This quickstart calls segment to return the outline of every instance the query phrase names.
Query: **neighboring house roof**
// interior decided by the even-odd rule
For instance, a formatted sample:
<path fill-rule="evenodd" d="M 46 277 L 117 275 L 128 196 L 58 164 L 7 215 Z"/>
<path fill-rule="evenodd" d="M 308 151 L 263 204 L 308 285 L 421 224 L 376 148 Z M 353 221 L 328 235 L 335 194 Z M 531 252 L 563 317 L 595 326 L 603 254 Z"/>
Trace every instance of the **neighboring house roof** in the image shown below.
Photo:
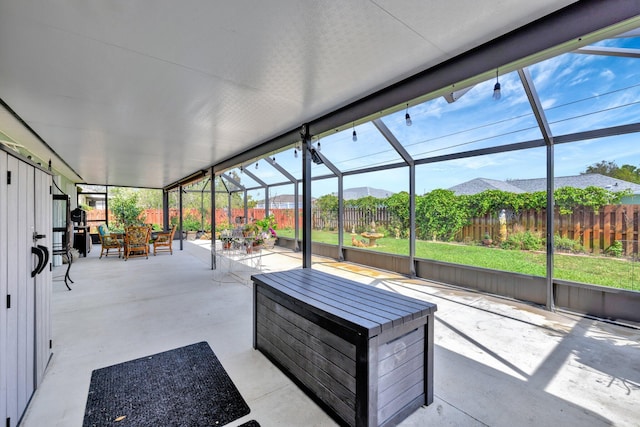
<path fill-rule="evenodd" d="M 271 197 L 270 196 L 269 202 L 273 204 L 274 203 L 291 203 L 295 202 L 295 195 L 289 194 L 284 194 L 282 195 L 278 195 Z M 301 205 L 303 201 L 303 196 L 299 195 L 298 197 L 298 201 Z M 313 197 L 312 200 L 316 200 Z"/>
<path fill-rule="evenodd" d="M 449 188 L 452 191 L 457 195 L 473 195 L 488 190 L 498 190 L 515 193 L 523 193 L 525 191 L 515 186 L 508 182 L 483 178 L 478 178 L 465 182 Z"/>
<path fill-rule="evenodd" d="M 344 190 L 344 200 L 350 200 L 357 199 L 368 196 L 372 196 L 376 198 L 386 198 L 396 193 L 386 190 L 367 187 L 357 187 Z M 270 204 L 274 205 L 275 204 L 294 203 L 296 195 L 284 194 L 271 197 L 269 200 Z M 264 206 L 264 199 L 257 201 L 258 206 Z M 298 199 L 301 207 L 302 205 L 303 197 L 301 194 Z M 312 202 L 316 202 L 316 198 L 312 198 Z M 332 193 L 332 195 L 337 196 L 337 193 Z"/>
<path fill-rule="evenodd" d="M 640 185 L 600 174 L 583 174 L 579 175 L 559 177 L 555 177 L 554 182 L 554 188 L 571 187 L 583 189 L 590 186 L 604 188 L 613 191 L 623 191 L 629 189 L 635 194 L 640 194 Z M 526 192 L 546 191 L 546 178 L 539 178 L 537 179 L 507 180 L 507 182 L 522 189 Z"/>
<path fill-rule="evenodd" d="M 348 200 L 359 199 L 367 196 L 371 196 L 377 198 L 386 198 L 396 193 L 386 190 L 373 188 L 369 187 L 356 187 L 352 188 L 343 190 L 343 196 L 344 200 Z M 331 193 L 335 196 L 339 195 L 336 193 Z"/>
<path fill-rule="evenodd" d="M 479 193 L 486 190 L 498 190 L 516 193 L 528 193 L 546 190 L 546 178 L 526 179 L 513 179 L 504 181 L 481 178 L 477 178 L 449 188 L 457 195 L 470 195 Z M 622 180 L 599 174 L 582 174 L 573 176 L 555 177 L 554 182 L 555 189 L 566 187 L 571 187 L 583 189 L 590 186 L 604 188 L 613 191 L 623 191 L 629 189 L 634 194 L 640 194 L 640 185 Z"/>
<path fill-rule="evenodd" d="M 272 206 L 280 204 L 281 205 L 285 204 L 289 204 L 293 205 L 295 202 L 295 195 L 291 194 L 284 194 L 282 195 L 277 195 L 269 198 L 269 202 Z M 264 207 L 265 203 L 265 199 L 257 200 L 257 207 Z M 298 199 L 299 206 L 301 207 L 303 202 L 303 196 L 299 194 Z M 312 203 L 315 203 L 316 198 L 311 198 Z"/>

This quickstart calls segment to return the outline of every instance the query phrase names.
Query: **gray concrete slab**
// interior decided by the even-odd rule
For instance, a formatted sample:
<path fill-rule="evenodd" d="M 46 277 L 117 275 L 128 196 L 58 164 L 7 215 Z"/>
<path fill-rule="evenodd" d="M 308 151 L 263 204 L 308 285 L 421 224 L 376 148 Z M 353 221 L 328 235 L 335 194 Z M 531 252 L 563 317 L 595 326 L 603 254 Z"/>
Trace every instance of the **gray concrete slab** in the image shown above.
<path fill-rule="evenodd" d="M 251 408 L 250 414 L 228 425 L 234 427 L 254 418 L 263 426 L 331 426 L 335 423 L 260 353 L 252 349 L 252 296 L 249 277 L 255 271 L 256 259 L 243 263 L 224 261 L 216 272 L 210 270 L 209 242 L 184 242 L 184 251 L 124 261 L 115 257 L 98 259 L 99 248 L 94 247 L 88 257 L 79 259 L 72 267 L 73 291 L 67 291 L 62 280 L 53 282 L 53 355 L 41 387 L 35 393 L 21 426 L 82 426 L 91 370 L 204 340 L 208 342 Z M 314 268 L 438 304 L 435 328 L 435 401 L 428 407 L 422 407 L 403 422 L 401 426 L 606 426 L 637 426 L 640 389 L 640 331 L 567 314 L 549 312 L 528 305 L 346 263 L 314 258 Z M 301 267 L 300 254 L 277 250 L 263 253 L 260 259 L 262 271 L 274 271 Z M 53 274 L 61 278 L 65 270 L 58 266 Z"/>

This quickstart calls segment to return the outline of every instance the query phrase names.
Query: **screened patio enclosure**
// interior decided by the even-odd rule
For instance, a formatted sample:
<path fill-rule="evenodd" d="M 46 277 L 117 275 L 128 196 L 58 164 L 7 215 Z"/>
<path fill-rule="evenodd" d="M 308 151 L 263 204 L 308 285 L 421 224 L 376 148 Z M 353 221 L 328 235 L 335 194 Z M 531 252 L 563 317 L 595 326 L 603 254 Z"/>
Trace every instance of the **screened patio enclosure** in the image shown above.
<path fill-rule="evenodd" d="M 552 309 L 557 305 L 609 318 L 629 319 L 638 291 L 637 271 L 636 151 L 631 141 L 637 133 L 637 57 L 640 8 L 635 0 L 510 2 L 499 11 L 469 2 L 360 2 L 325 8 L 323 1 L 304 9 L 282 0 L 257 8 L 249 3 L 214 5 L 203 1 L 198 8 L 166 3 L 151 16 L 144 4 L 82 7 L 70 1 L 59 4 L 2 3 L 0 65 L 0 127 L 3 144 L 25 152 L 60 176 L 61 188 L 72 195 L 75 184 L 163 189 L 163 225 L 167 227 L 174 208 L 182 213 L 185 193 L 201 197 L 196 219 L 201 229 L 221 204 L 230 225 L 288 208 L 287 229 L 280 229 L 280 243 L 302 251 L 305 268 L 310 265 L 312 251 L 355 262 L 373 263 L 408 275 L 424 276 L 538 303 Z M 368 200 L 366 207 L 344 197 L 353 188 L 379 189 L 382 201 Z M 208 209 L 204 189 L 190 186 L 212 179 Z M 337 198 L 333 208 L 326 205 L 328 194 Z M 374 229 L 384 237 L 366 238 Z M 582 302 L 576 307 L 557 298 Z M 623 301 L 609 302 L 610 292 Z"/>
<path fill-rule="evenodd" d="M 585 46 L 550 55 L 535 55 L 429 93 L 419 94 L 394 108 L 312 135 L 313 124 L 303 128 L 299 140 L 284 148 L 222 168 L 214 167 L 217 211 L 227 227 L 274 213 L 285 221 L 287 229 L 279 232 L 280 244 L 298 250 L 304 243 L 303 202 L 317 209 L 317 199 L 333 194 L 338 202 L 331 213 L 336 220 L 329 236 L 315 226 L 309 226 L 313 252 L 334 257 L 546 305 L 550 310 L 557 306 L 612 319 L 638 321 L 637 308 L 640 301 L 640 271 L 637 266 L 640 181 L 640 154 L 637 148 L 640 111 L 640 30 L 627 28 Z M 377 199 L 380 209 L 393 210 L 390 223 L 378 224 L 387 234 L 375 247 L 355 247 L 352 241 L 355 228 L 345 224 L 345 189 L 370 186 L 385 190 L 389 197 Z M 517 238 L 533 240 L 534 247 L 515 248 Z M 390 207 L 389 201 L 405 203 L 405 216 Z M 312 178 L 308 191 L 303 190 L 305 172 Z M 488 235 L 495 243 L 488 248 L 481 243 Z M 279 202 L 286 195 L 292 204 L 283 208 Z M 485 251 L 467 254 L 466 249 Z"/>

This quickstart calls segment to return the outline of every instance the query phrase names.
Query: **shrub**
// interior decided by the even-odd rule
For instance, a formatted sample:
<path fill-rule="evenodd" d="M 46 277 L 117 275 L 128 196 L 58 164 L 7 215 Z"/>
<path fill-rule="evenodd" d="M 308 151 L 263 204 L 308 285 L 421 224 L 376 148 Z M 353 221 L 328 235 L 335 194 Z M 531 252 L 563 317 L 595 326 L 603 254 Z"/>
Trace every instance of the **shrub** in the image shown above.
<path fill-rule="evenodd" d="M 457 233 L 461 230 L 463 226 L 467 225 L 469 216 L 465 198 L 457 197 L 453 191 L 442 189 L 436 189 L 422 196 L 416 197 L 416 229 L 417 237 L 425 240 L 434 239 L 432 240 L 452 241 Z"/>
<path fill-rule="evenodd" d="M 605 248 L 605 253 L 608 255 L 616 257 L 621 257 L 623 253 L 623 249 L 622 244 L 620 241 L 614 241 L 606 250 Z"/>
<path fill-rule="evenodd" d="M 274 230 L 277 229 L 277 223 L 273 214 L 270 214 L 262 219 L 258 220 L 255 221 L 256 225 L 258 226 L 261 231 L 268 231 L 270 228 Z"/>
<path fill-rule="evenodd" d="M 523 232 L 516 232 L 509 235 L 505 241 L 501 243 L 501 248 L 505 249 L 516 250 L 539 250 L 543 248 L 544 240 L 538 235 L 529 231 L 525 231 Z"/>
<path fill-rule="evenodd" d="M 224 230 L 229 230 L 233 228 L 228 221 L 224 221 L 220 223 L 217 223 L 216 226 L 216 232 L 220 232 Z"/>
<path fill-rule="evenodd" d="M 140 224 L 144 223 L 145 219 L 142 208 L 138 206 L 138 193 L 128 189 L 117 188 L 117 189 L 112 190 L 112 195 L 109 200 L 109 208 L 114 216 L 112 225 L 110 220 L 110 225 L 120 228 L 123 228 L 129 225 Z"/>
<path fill-rule="evenodd" d="M 200 230 L 201 225 L 201 221 L 197 219 L 194 215 L 190 214 L 187 214 L 187 215 L 183 217 L 183 230 L 188 231 L 196 231 Z"/>
<path fill-rule="evenodd" d="M 568 238 L 561 237 L 558 235 L 554 235 L 554 248 L 559 251 L 569 252 L 574 253 L 580 253 L 584 252 L 584 248 L 578 241 Z"/>
<path fill-rule="evenodd" d="M 376 232 L 379 233 L 383 234 L 386 237 L 391 237 L 395 236 L 395 233 L 390 232 L 386 227 L 382 226 L 377 226 L 376 228 Z"/>

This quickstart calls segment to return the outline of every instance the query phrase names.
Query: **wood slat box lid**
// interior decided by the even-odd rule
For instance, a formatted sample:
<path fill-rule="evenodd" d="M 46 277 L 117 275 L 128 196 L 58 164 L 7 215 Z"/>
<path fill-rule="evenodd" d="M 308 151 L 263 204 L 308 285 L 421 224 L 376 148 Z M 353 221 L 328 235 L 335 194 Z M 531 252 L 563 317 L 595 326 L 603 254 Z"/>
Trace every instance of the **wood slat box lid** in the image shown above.
<path fill-rule="evenodd" d="M 271 273 L 257 274 L 252 276 L 252 281 L 269 287 L 293 298 L 305 305 L 306 309 L 328 317 L 338 324 L 354 330 L 370 338 L 384 331 L 401 325 L 406 322 L 433 314 L 437 309 L 437 305 L 392 292 L 312 269 L 307 268 Z"/>

